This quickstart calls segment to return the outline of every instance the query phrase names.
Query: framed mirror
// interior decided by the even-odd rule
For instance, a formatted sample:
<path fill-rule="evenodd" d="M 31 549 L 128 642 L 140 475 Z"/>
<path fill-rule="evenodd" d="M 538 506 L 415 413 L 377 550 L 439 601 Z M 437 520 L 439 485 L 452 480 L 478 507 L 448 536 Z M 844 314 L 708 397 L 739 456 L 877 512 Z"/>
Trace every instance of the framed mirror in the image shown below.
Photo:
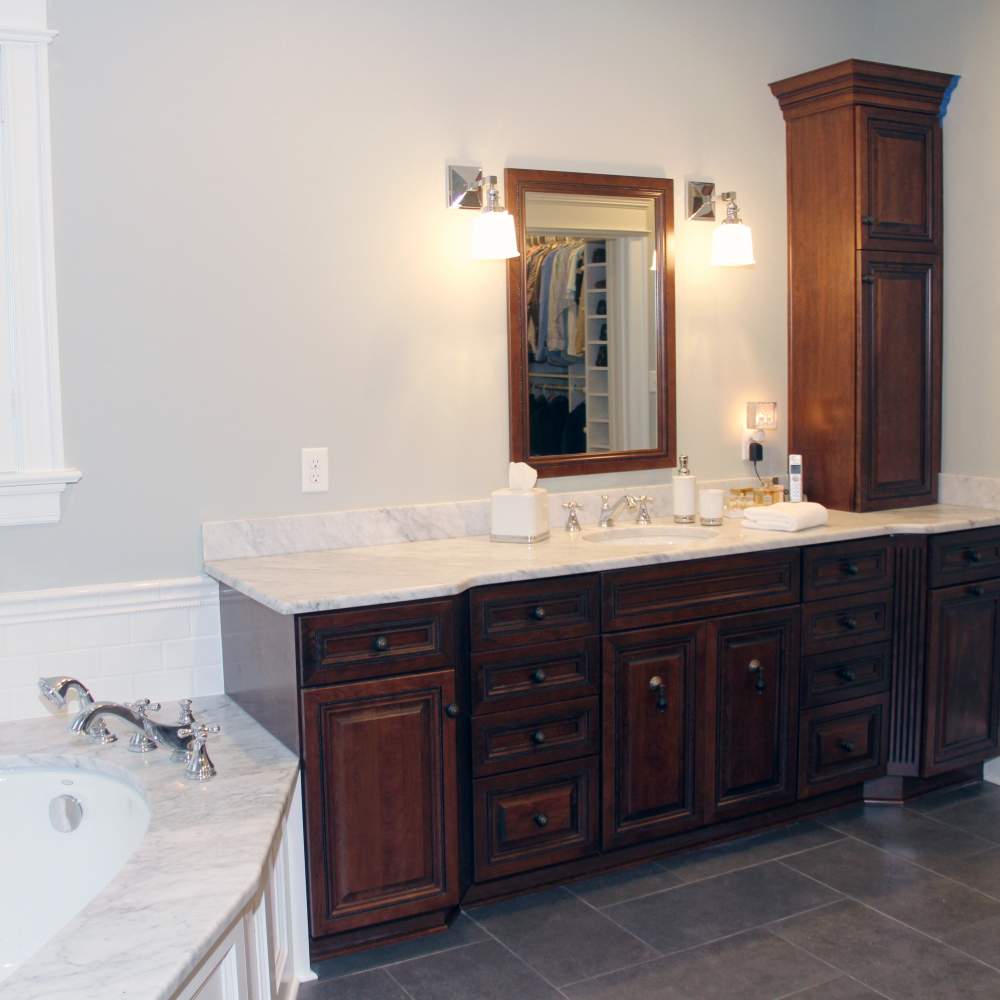
<path fill-rule="evenodd" d="M 544 477 L 675 466 L 676 462 L 673 237 L 673 182 L 669 179 L 533 170 L 506 170 L 506 206 L 515 218 L 520 256 L 508 260 L 508 309 L 511 460 L 528 462 Z"/>

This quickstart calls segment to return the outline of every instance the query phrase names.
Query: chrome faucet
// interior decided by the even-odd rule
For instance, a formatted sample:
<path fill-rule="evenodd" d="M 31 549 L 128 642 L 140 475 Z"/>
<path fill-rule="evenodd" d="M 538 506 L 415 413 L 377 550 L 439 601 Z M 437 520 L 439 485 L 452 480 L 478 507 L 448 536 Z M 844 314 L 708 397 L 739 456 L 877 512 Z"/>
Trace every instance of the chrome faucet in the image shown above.
<path fill-rule="evenodd" d="M 81 710 L 70 729 L 76 731 L 73 726 L 95 703 L 95 699 L 85 684 L 74 678 L 63 676 L 39 677 L 38 686 L 43 696 L 53 705 L 58 708 L 65 707 L 66 696 L 71 689 L 77 691 Z M 109 744 L 117 741 L 117 736 L 107 728 L 101 718 L 89 728 L 87 735 L 95 742 L 101 744 Z"/>
<path fill-rule="evenodd" d="M 51 677 L 39 679 L 39 688 L 50 702 L 61 707 L 69 690 L 74 689 L 80 693 L 81 710 L 70 726 L 72 732 L 86 735 L 97 742 L 110 743 L 117 739 L 107 728 L 104 721 L 105 716 L 117 717 L 129 723 L 136 730 L 129 743 L 130 752 L 147 753 L 163 745 L 171 750 L 171 759 L 185 764 L 185 776 L 192 780 L 205 781 L 217 773 L 206 748 L 208 736 L 221 732 L 219 725 L 207 725 L 196 720 L 191 710 L 191 700 L 181 700 L 179 718 L 175 724 L 168 724 L 149 718 L 147 713 L 159 711 L 161 706 L 146 699 L 127 704 L 96 701 L 83 683 L 73 678 Z"/>
<path fill-rule="evenodd" d="M 603 495 L 599 523 L 599 528 L 608 528 L 613 526 L 615 518 L 623 507 L 627 507 L 630 511 L 636 509 L 640 502 L 634 497 L 626 493 L 616 502 L 613 506 L 609 504 L 609 499 L 608 495 Z"/>

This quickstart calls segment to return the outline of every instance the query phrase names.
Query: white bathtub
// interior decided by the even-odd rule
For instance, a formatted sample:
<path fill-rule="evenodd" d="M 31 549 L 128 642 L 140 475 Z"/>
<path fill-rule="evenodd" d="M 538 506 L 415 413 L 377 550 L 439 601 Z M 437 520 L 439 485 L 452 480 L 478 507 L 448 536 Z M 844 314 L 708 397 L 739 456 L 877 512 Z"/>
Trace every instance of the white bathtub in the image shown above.
<path fill-rule="evenodd" d="M 52 758 L 36 765 L 6 763 L 0 758 L 0 882 L 6 903 L 0 907 L 0 982 L 39 949 L 112 879 L 142 840 L 150 821 L 150 809 L 143 794 L 127 781 L 73 758 Z"/>

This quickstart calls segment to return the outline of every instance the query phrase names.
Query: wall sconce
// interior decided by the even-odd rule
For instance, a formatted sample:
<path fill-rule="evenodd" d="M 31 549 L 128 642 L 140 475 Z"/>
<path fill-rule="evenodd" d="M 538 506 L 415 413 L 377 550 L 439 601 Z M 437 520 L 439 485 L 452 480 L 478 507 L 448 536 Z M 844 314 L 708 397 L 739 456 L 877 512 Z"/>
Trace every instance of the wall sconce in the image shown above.
<path fill-rule="evenodd" d="M 763 443 L 766 430 L 775 430 L 777 426 L 777 402 L 746 402 L 746 420 L 743 435 L 741 456 L 743 460 L 756 462 L 761 460 L 763 456 Z"/>
<path fill-rule="evenodd" d="M 736 191 L 722 192 L 720 197 L 726 205 L 726 218 L 714 229 L 710 262 L 714 266 L 728 266 L 733 267 L 754 265 L 755 261 L 753 250 L 751 229 L 741 221 L 736 200 Z M 689 181 L 688 186 L 688 219 L 692 221 L 715 221 L 715 183 L 704 181 Z"/>
<path fill-rule="evenodd" d="M 472 243 L 472 255 L 475 259 L 486 260 L 506 259 L 519 256 L 513 217 L 503 208 L 497 184 L 497 177 L 493 175 L 484 178 L 481 168 L 466 166 L 448 166 L 448 206 L 452 208 L 480 210 L 474 225 Z M 484 203 L 483 188 L 487 189 Z"/>

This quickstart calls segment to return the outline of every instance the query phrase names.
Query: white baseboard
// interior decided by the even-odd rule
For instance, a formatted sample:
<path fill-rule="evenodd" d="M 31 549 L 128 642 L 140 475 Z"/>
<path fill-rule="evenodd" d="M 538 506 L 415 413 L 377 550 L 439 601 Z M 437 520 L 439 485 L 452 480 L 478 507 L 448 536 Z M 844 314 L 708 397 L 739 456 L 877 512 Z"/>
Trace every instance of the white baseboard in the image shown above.
<path fill-rule="evenodd" d="M 0 721 L 43 716 L 53 711 L 37 692 L 38 676 L 69 675 L 84 681 L 99 699 L 126 701 L 145 696 L 155 701 L 222 694 L 223 684 L 218 585 L 207 577 L 199 576 L 0 594 Z"/>

